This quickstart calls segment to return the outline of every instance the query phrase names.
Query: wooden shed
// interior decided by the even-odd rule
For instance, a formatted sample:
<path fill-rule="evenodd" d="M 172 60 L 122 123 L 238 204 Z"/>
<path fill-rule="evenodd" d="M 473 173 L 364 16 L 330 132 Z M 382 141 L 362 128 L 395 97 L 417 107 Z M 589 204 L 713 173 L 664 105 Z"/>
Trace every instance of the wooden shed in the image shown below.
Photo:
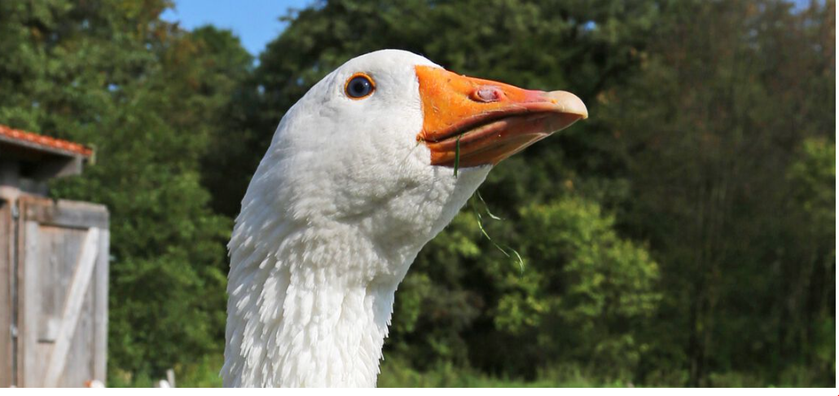
<path fill-rule="evenodd" d="M 47 179 L 79 174 L 93 155 L 92 150 L 79 144 L 13 129 L 0 125 L 0 387 L 82 387 L 94 380 L 106 381 L 108 295 L 109 220 L 107 208 L 99 204 L 47 199 Z"/>

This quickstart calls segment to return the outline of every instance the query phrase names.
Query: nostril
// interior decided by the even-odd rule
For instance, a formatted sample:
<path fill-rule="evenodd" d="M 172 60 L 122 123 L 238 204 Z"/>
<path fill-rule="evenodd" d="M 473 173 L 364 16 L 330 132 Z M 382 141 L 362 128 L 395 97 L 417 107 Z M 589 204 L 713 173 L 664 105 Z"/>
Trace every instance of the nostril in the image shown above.
<path fill-rule="evenodd" d="M 472 100 L 480 102 L 494 102 L 499 100 L 503 97 L 503 93 L 498 87 L 492 86 L 483 86 L 473 91 L 470 96 Z"/>

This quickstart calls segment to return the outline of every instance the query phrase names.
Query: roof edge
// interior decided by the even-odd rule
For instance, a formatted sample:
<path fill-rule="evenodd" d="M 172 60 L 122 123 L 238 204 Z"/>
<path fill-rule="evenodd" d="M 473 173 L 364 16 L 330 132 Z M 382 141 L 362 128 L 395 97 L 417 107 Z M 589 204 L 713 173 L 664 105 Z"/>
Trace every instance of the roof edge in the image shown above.
<path fill-rule="evenodd" d="M 90 159 L 93 155 L 93 150 L 83 145 L 69 141 L 29 132 L 16 129 L 0 124 L 0 141 L 4 141 L 13 144 L 17 144 L 32 148 L 41 149 L 53 153 L 61 153 L 74 156 L 81 156 Z"/>

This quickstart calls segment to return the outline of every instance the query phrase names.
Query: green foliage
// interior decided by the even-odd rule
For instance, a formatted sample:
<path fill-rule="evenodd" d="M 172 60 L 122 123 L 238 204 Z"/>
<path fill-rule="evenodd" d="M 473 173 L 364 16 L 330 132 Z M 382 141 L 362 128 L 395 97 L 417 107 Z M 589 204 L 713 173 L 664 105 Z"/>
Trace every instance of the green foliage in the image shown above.
<path fill-rule="evenodd" d="M 223 353 L 217 353 L 204 356 L 201 360 L 196 363 L 184 364 L 175 367 L 176 386 L 180 387 L 195 388 L 214 387 L 220 387 L 223 385 L 221 377 L 219 375 L 219 369 L 223 364 L 224 360 Z"/>
<path fill-rule="evenodd" d="M 567 344 L 551 343 L 542 347 L 551 348 L 582 363 L 592 363 L 601 367 L 618 367 L 628 372 L 610 373 L 604 369 L 601 375 L 619 378 L 630 376 L 641 355 L 649 346 L 635 339 L 656 310 L 661 294 L 655 290 L 659 266 L 651 260 L 646 250 L 618 237 L 614 230 L 614 217 L 602 215 L 598 205 L 577 197 L 569 197 L 548 205 L 532 205 L 522 209 L 521 223 L 525 226 L 521 233 L 528 237 L 518 243 L 531 266 L 532 275 L 526 274 L 518 279 L 534 278 L 529 282 L 542 284 L 544 298 L 539 304 L 532 303 L 531 312 L 554 317 L 543 330 L 548 335 L 567 340 Z M 557 329 L 579 329 L 571 334 L 557 334 Z M 507 317 L 502 311 L 497 314 L 495 323 Z M 533 294 L 525 286 L 519 293 Z"/>
<path fill-rule="evenodd" d="M 238 82 L 227 75 L 231 69 L 245 70 L 251 59 L 231 34 L 207 27 L 189 34 L 159 20 L 159 13 L 169 4 L 163 1 L 131 2 L 88 2 L 52 1 L 44 2 L 3 2 L 0 6 L 0 91 L 0 123 L 86 143 L 96 148 L 96 164 L 87 168 L 84 176 L 62 180 L 52 186 L 52 194 L 59 197 L 107 204 L 111 215 L 111 259 L 109 318 L 109 366 L 111 373 L 127 372 L 138 378 L 160 376 L 164 369 L 222 349 L 224 319 L 226 262 L 224 245 L 232 225 L 229 219 L 209 211 L 210 194 L 201 185 L 200 161 L 218 130 L 218 112 L 226 106 Z"/>
<path fill-rule="evenodd" d="M 794 202 L 801 207 L 812 222 L 813 227 L 820 227 L 812 231 L 828 237 L 835 233 L 831 225 L 835 223 L 835 185 L 836 181 L 835 148 L 835 143 L 821 137 L 806 139 L 803 143 L 797 158 L 789 167 L 788 178 L 794 186 Z"/>
<path fill-rule="evenodd" d="M 641 56 L 640 70 L 620 90 L 606 90 L 599 99 L 606 104 L 602 117 L 615 137 L 605 143 L 622 162 L 630 184 L 629 197 L 619 204 L 619 227 L 634 238 L 648 240 L 655 260 L 661 264 L 664 298 L 659 314 L 654 353 L 639 376 L 656 375 L 653 368 L 679 363 L 687 368 L 689 385 L 714 385 L 718 374 L 737 371 L 777 384 L 786 368 L 805 362 L 826 383 L 833 383 L 833 369 L 815 362 L 812 353 L 823 348 L 814 346 L 812 323 L 834 323 L 834 293 L 833 184 L 831 142 L 836 115 L 829 110 L 835 102 L 833 60 L 819 49 L 834 46 L 833 38 L 822 29 L 832 25 L 833 2 L 797 14 L 790 12 L 790 4 L 778 1 L 738 1 L 716 2 L 666 2 L 667 19 Z M 805 156 L 821 150 L 821 162 L 813 157 L 796 166 L 797 148 L 803 144 Z M 808 216 L 808 203 L 824 208 L 820 215 Z M 813 183 L 801 182 L 803 172 L 811 172 Z M 823 238 L 814 238 L 809 229 L 820 228 Z M 819 150 L 816 143 L 804 143 L 814 138 L 822 142 Z"/>

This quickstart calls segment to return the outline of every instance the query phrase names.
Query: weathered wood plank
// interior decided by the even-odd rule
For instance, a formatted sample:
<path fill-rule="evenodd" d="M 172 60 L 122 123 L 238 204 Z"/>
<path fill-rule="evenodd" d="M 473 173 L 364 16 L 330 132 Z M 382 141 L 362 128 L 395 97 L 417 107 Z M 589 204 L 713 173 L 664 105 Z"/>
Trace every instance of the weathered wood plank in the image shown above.
<path fill-rule="evenodd" d="M 70 228 L 40 225 L 39 230 L 39 254 L 37 270 L 41 277 L 41 305 L 39 313 L 39 327 L 38 342 L 52 343 L 56 341 L 62 318 L 67 294 L 76 270 L 76 260 L 79 256 L 87 233 L 85 229 Z"/>
<path fill-rule="evenodd" d="M 77 261 L 75 273 L 68 293 L 61 325 L 48 365 L 44 385 L 48 387 L 56 387 L 67 360 L 67 355 L 78 321 L 85 295 L 88 290 L 94 267 L 99 251 L 99 238 L 100 232 L 98 228 L 91 228 L 86 237 L 79 257 Z"/>
<path fill-rule="evenodd" d="M 41 303 L 38 320 L 38 343 L 52 343 L 56 341 L 60 327 L 67 293 L 75 271 L 75 260 L 79 255 L 87 230 L 73 229 L 42 225 L 39 229 L 39 245 L 37 270 L 40 276 L 41 294 Z"/>
<path fill-rule="evenodd" d="M 22 222 L 23 235 L 19 238 L 24 244 L 19 258 L 18 277 L 18 294 L 19 298 L 18 309 L 18 386 L 25 387 L 42 386 L 43 371 L 39 369 L 39 363 L 37 357 L 38 309 L 40 305 L 40 299 L 39 274 L 37 268 L 39 237 L 39 226 L 37 222 L 31 221 Z"/>
<path fill-rule="evenodd" d="M 83 303 L 76 328 L 70 342 L 70 346 L 66 358 L 65 366 L 60 375 L 57 385 L 59 387 L 78 387 L 83 386 L 85 382 L 93 378 L 94 324 L 94 309 L 95 303 L 94 299 L 95 289 L 93 282 L 95 282 L 95 268 L 93 278 L 83 299 Z"/>
<path fill-rule="evenodd" d="M 101 381 L 105 384 L 107 376 L 107 352 L 108 330 L 108 296 L 109 274 L 109 229 L 100 229 L 99 246 L 99 252 L 96 267 L 95 282 L 94 335 L 93 378 Z"/>
<path fill-rule="evenodd" d="M 13 310 L 12 287 L 13 272 L 12 263 L 13 226 L 11 214 L 11 203 L 5 200 L 0 200 L 0 388 L 9 388 L 13 383 L 13 365 L 12 346 L 13 340 L 11 330 Z"/>
<path fill-rule="evenodd" d="M 87 203 L 70 201 L 59 200 L 57 204 L 53 204 L 48 200 L 44 204 L 44 199 L 32 198 L 26 198 L 27 201 L 39 201 L 40 204 L 26 205 L 25 214 L 27 220 L 33 220 L 42 224 L 75 228 L 83 228 L 96 227 L 102 229 L 108 228 L 109 218 L 108 212 L 106 206 Z"/>

